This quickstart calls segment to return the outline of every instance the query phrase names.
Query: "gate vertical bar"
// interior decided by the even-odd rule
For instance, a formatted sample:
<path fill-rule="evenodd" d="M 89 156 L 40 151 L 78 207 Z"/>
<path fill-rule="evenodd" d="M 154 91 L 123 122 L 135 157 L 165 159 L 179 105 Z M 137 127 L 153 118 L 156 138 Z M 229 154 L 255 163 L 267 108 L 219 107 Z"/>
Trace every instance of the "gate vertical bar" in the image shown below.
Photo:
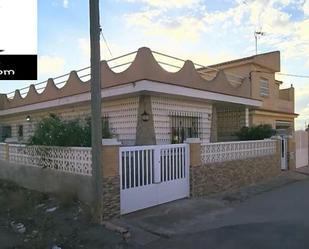
<path fill-rule="evenodd" d="M 172 152 L 173 166 L 173 180 L 177 179 L 176 178 L 176 163 L 175 160 L 176 162 L 175 158 L 176 160 L 175 153 L 175 148 L 172 148 Z"/>
<path fill-rule="evenodd" d="M 120 184 L 120 190 L 123 189 L 124 182 L 123 179 L 123 173 L 124 175 L 123 170 L 123 166 L 124 168 L 122 157 L 122 152 L 123 151 L 119 150 L 119 168 Z"/>
<path fill-rule="evenodd" d="M 181 171 L 182 165 L 180 161 L 180 154 L 181 148 L 177 148 L 177 166 L 178 164 L 177 169 L 177 179 L 181 178 Z"/>
<path fill-rule="evenodd" d="M 182 162 L 183 166 L 182 171 L 183 169 L 182 174 L 183 172 L 183 177 L 187 176 L 186 175 L 186 147 L 182 148 Z"/>
<path fill-rule="evenodd" d="M 135 155 L 136 151 L 132 151 L 133 155 L 133 159 L 132 157 L 133 161 L 133 187 L 136 187 L 136 166 Z"/>
<path fill-rule="evenodd" d="M 129 184 L 129 188 L 133 187 L 132 186 L 131 182 L 132 184 L 132 178 L 131 180 L 132 176 L 131 159 L 131 151 L 128 151 L 128 158 L 129 162 L 128 166 L 128 170 Z"/>
<path fill-rule="evenodd" d="M 169 167 L 169 180 L 173 179 L 172 178 L 172 167 L 171 154 L 171 150 L 169 147 L 168 151 L 169 165 L 168 163 Z"/>
<path fill-rule="evenodd" d="M 138 167 L 137 165 L 138 173 L 138 185 L 136 186 L 141 186 L 142 185 L 141 182 L 141 177 L 140 179 L 141 174 L 140 159 L 140 150 L 138 150 L 137 153 L 138 153 L 137 156 L 137 161 Z"/>
<path fill-rule="evenodd" d="M 121 160 L 122 158 L 124 173 L 123 171 L 124 176 L 123 174 L 124 180 L 124 187 L 126 190 L 127 186 L 127 168 L 126 159 L 126 155 L 127 153 L 123 151 L 121 153 Z"/>
<path fill-rule="evenodd" d="M 165 174 L 164 181 L 167 181 L 168 179 L 168 161 L 167 152 L 165 148 L 164 150 L 164 156 L 165 166 L 164 164 L 165 168 Z"/>
<path fill-rule="evenodd" d="M 148 153 L 149 155 L 149 150 L 145 150 L 145 160 L 146 158 L 145 162 L 146 180 L 146 184 L 149 184 L 149 174 L 148 176 L 149 172 L 148 168 L 149 166 L 149 158 Z"/>
<path fill-rule="evenodd" d="M 189 146 L 190 145 L 186 144 L 184 149 L 185 153 L 184 152 L 185 156 L 185 178 L 186 176 L 189 182 L 189 171 L 190 159 Z"/>
<path fill-rule="evenodd" d="M 141 171 L 142 175 L 141 180 L 142 178 L 142 186 L 146 185 L 145 184 L 145 164 L 144 160 L 145 162 L 144 157 L 145 159 L 144 155 L 145 151 L 143 150 L 141 150 L 141 169 L 142 169 Z"/>
<path fill-rule="evenodd" d="M 149 168 L 149 172 L 150 182 L 152 185 L 153 181 L 153 175 L 154 171 L 153 173 L 154 163 L 154 157 L 153 159 L 154 155 L 153 156 L 154 151 L 152 150 L 150 150 L 149 161 L 149 165 L 150 163 Z"/>
<path fill-rule="evenodd" d="M 161 181 L 161 148 L 155 148 L 154 151 L 154 159 L 153 161 L 154 165 L 153 163 L 154 171 L 154 182 L 156 183 L 160 183 Z"/>

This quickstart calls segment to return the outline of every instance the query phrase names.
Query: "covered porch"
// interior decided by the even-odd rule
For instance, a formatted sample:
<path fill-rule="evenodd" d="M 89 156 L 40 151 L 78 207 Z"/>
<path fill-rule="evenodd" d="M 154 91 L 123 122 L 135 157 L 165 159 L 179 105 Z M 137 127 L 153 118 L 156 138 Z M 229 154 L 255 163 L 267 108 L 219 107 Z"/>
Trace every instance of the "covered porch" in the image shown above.
<path fill-rule="evenodd" d="M 213 114 L 211 132 L 211 142 L 217 142 L 232 141 L 237 140 L 236 132 L 237 134 L 243 126 L 249 127 L 249 114 L 251 106 L 240 104 L 238 104 L 217 102 L 213 104 Z"/>

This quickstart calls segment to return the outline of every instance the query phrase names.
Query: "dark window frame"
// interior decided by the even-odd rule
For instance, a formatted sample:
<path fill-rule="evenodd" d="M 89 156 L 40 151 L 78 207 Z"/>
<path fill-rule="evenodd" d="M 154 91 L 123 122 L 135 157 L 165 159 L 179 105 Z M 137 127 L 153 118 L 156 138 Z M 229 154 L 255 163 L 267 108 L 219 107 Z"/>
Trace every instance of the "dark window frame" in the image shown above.
<path fill-rule="evenodd" d="M 201 138 L 201 114 L 199 113 L 171 113 L 169 116 L 170 120 L 171 142 L 173 144 L 185 143 L 183 142 L 188 138 Z"/>
<path fill-rule="evenodd" d="M 107 137 L 111 137 L 112 135 L 112 133 L 110 129 L 109 118 L 109 117 L 107 114 L 105 115 L 101 118 L 102 126 L 102 136 L 104 139 L 107 135 Z"/>
<path fill-rule="evenodd" d="M 18 125 L 18 138 L 23 138 L 24 134 L 24 126 L 22 125 Z"/>

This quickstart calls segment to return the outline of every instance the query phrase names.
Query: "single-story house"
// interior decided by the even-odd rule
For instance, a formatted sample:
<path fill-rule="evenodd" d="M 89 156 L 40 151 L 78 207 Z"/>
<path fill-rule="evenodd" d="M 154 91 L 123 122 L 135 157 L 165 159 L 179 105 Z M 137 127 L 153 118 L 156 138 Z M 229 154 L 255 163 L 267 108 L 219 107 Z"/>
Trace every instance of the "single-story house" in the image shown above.
<path fill-rule="evenodd" d="M 151 50 L 145 47 L 138 50 L 133 61 L 127 69 L 118 73 L 114 72 L 106 61 L 101 61 L 102 117 L 107 118 L 111 131 L 125 145 L 139 145 L 181 143 L 188 137 L 198 137 L 204 142 L 235 140 L 235 132 L 239 131 L 241 127 L 264 123 L 269 123 L 276 129 L 289 133 L 294 130 L 294 120 L 297 116 L 294 112 L 294 88 L 280 89 L 281 82 L 275 79 L 275 73 L 280 71 L 280 52 L 262 54 L 214 65 L 207 67 L 197 66 L 188 59 L 177 72 L 169 72 L 162 68 L 162 64 L 156 60 Z M 43 91 L 39 94 L 35 85 L 31 85 L 25 96 L 17 89 L 12 99 L 5 94 L 0 94 L 0 139 L 3 141 L 10 137 L 10 141 L 25 142 L 33 133 L 37 123 L 50 113 L 58 114 L 65 119 L 85 118 L 90 116 L 90 81 L 83 82 L 76 71 L 72 71 L 64 87 L 58 88 L 53 79 L 49 79 Z"/>

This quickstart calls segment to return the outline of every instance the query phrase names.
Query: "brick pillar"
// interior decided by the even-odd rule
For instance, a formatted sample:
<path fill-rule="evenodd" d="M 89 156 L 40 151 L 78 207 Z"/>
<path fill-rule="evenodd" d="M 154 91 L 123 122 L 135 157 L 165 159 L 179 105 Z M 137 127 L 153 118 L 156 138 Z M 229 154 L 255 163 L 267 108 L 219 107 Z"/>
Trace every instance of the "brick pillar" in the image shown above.
<path fill-rule="evenodd" d="M 280 172 L 281 168 L 281 140 L 279 139 L 275 139 L 276 141 L 276 155 L 275 153 L 277 163 L 278 165 L 278 169 Z"/>
<path fill-rule="evenodd" d="M 122 144 L 112 139 L 102 139 L 102 147 L 103 179 L 103 215 L 102 213 L 103 221 L 120 215 L 120 188 L 119 165 L 119 147 Z"/>
<path fill-rule="evenodd" d="M 199 188 L 199 169 L 200 169 L 202 165 L 201 156 L 201 143 L 200 139 L 192 138 L 190 138 L 185 141 L 189 146 L 189 156 L 190 160 L 189 164 L 190 170 L 190 196 L 193 197 L 198 196 Z"/>
<path fill-rule="evenodd" d="M 295 138 L 293 137 L 289 137 L 287 140 L 287 152 L 288 168 L 290 170 L 295 170 L 296 168 L 296 153 Z"/>
<path fill-rule="evenodd" d="M 4 152 L 5 150 L 4 154 L 5 152 L 4 159 L 4 160 L 9 161 L 9 144 L 5 144 L 4 147 Z"/>

